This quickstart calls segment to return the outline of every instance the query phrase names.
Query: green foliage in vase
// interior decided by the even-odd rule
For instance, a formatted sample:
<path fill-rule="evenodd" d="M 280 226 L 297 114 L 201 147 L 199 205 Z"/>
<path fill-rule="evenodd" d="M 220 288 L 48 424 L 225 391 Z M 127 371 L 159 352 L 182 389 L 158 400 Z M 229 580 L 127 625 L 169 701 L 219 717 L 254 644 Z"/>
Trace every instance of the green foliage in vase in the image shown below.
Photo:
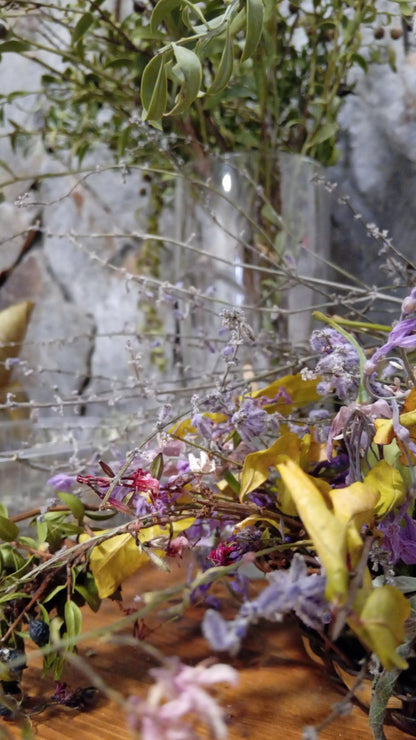
<path fill-rule="evenodd" d="M 78 0 L 62 5 L 35 4 L 22 0 L 0 14 L 4 32 L 0 50 L 1 56 L 12 53 L 31 58 L 44 69 L 37 104 L 40 120 L 38 132 L 50 150 L 69 149 L 80 162 L 92 145 L 103 142 L 116 156 L 142 161 L 157 154 L 159 164 L 179 150 L 188 158 L 206 148 L 211 152 L 259 150 L 261 155 L 258 166 L 266 189 L 272 175 L 269 164 L 280 147 L 308 155 L 328 165 L 336 159 L 337 116 L 344 95 L 351 91 L 350 71 L 357 66 L 366 70 L 369 62 L 392 57 L 392 52 L 381 45 L 370 29 L 386 25 L 392 19 L 385 13 L 379 13 L 375 2 L 327 0 L 283 2 L 272 0 L 204 0 L 198 4 L 189 0 L 159 0 L 153 5 L 137 5 L 124 18 L 112 13 L 101 0 Z M 29 133 L 13 121 L 12 140 L 16 143 Z M 27 95 L 25 90 L 2 96 L 2 108 L 14 98 Z M 412 12 L 409 3 L 397 2 L 397 14 Z M 173 135 L 168 144 L 152 128 Z"/>

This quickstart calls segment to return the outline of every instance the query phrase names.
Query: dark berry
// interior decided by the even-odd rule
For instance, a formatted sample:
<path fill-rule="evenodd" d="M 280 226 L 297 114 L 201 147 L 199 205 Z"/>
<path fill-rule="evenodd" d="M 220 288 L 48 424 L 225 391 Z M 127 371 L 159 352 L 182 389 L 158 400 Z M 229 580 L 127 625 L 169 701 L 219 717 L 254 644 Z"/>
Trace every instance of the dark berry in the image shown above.
<path fill-rule="evenodd" d="M 23 671 L 26 667 L 26 659 L 25 654 L 21 651 L 16 649 L 0 648 L 0 680 L 4 683 L 19 681 Z"/>
<path fill-rule="evenodd" d="M 32 619 L 29 624 L 29 634 L 34 643 L 40 647 L 44 646 L 49 642 L 49 638 L 50 634 L 49 625 L 42 620 L 38 619 Z"/>
<path fill-rule="evenodd" d="M 6 719 L 11 719 L 13 716 L 13 714 L 12 710 L 5 706 L 4 705 L 0 704 L 0 716 L 5 718 Z"/>

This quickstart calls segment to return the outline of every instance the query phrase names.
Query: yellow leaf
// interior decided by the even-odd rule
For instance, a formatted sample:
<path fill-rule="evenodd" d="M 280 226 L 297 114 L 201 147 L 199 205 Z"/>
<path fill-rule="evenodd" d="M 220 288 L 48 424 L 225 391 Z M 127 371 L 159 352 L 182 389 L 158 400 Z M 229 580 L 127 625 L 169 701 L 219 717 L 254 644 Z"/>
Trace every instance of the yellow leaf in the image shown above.
<path fill-rule="evenodd" d="M 175 436 L 183 439 L 188 434 L 197 434 L 197 429 L 192 425 L 191 420 L 188 418 L 170 428 L 170 433 Z M 212 420 L 216 424 L 222 423 L 227 420 L 227 416 L 223 414 L 219 413 L 206 413 L 202 415 L 207 418 Z"/>
<path fill-rule="evenodd" d="M 365 524 L 370 522 L 374 515 L 374 510 L 380 496 L 378 490 L 365 483 L 360 482 L 356 482 L 344 488 L 336 489 L 331 489 L 331 497 L 335 515 L 340 521 L 349 522 L 353 520 L 359 530 Z"/>
<path fill-rule="evenodd" d="M 93 547 L 89 561 L 91 570 L 94 576 L 100 598 L 105 598 L 111 595 L 121 583 L 136 571 L 140 567 L 149 562 L 146 554 L 140 550 L 131 534 L 126 533 L 114 536 Z M 81 542 L 84 537 L 89 537 L 85 535 L 80 538 Z"/>
<path fill-rule="evenodd" d="M 129 532 L 111 537 L 92 548 L 89 559 L 90 567 L 95 580 L 100 598 L 105 598 L 109 596 L 130 576 L 143 565 L 149 563 L 149 559 L 145 552 L 139 548 L 133 536 Z M 170 527 L 162 527 L 156 525 L 138 531 L 138 540 L 143 544 L 159 537 L 169 537 L 171 533 Z M 172 523 L 172 531 L 175 535 L 191 526 L 196 518 L 188 518 Z M 164 550 L 156 549 L 152 551 L 161 558 L 165 555 Z M 87 534 L 82 534 L 79 539 L 81 543 L 90 538 Z"/>
<path fill-rule="evenodd" d="M 358 562 L 362 551 L 363 541 L 360 532 L 364 524 L 370 524 L 374 517 L 375 508 L 379 499 L 379 492 L 361 482 L 355 482 L 349 486 L 341 489 L 332 489 L 330 493 L 334 514 L 339 521 L 344 522 L 347 526 L 347 550 L 350 560 L 350 567 L 354 568 Z"/>
<path fill-rule="evenodd" d="M 297 435 L 291 432 L 287 432 L 272 444 L 269 448 L 248 454 L 245 458 L 241 475 L 241 484 L 240 501 L 243 501 L 245 496 L 263 484 L 269 476 L 269 468 L 277 465 L 283 456 L 287 456 L 298 459 L 300 452 L 300 441 Z"/>
<path fill-rule="evenodd" d="M 404 624 L 410 613 L 410 604 L 404 595 L 393 586 L 387 585 L 373 589 L 366 600 L 360 614 L 353 613 L 347 620 L 348 624 L 366 647 L 375 652 L 386 670 L 392 670 L 396 667 L 404 670 L 408 667 L 406 662 L 397 652 L 397 648 L 405 641 L 405 629 Z"/>
<path fill-rule="evenodd" d="M 3 363 L 10 357 L 14 357 L 18 356 L 22 342 L 26 333 L 27 326 L 33 307 L 33 303 L 27 301 L 14 305 L 0 312 L 0 386 L 7 385 L 10 374 L 10 370 L 6 369 Z"/>
<path fill-rule="evenodd" d="M 373 440 L 373 444 L 389 445 L 396 436 L 393 427 L 393 421 L 389 419 L 376 419 L 374 423 L 376 429 L 376 433 Z M 413 409 L 401 414 L 399 420 L 401 426 L 409 430 L 412 441 L 416 443 L 416 410 Z M 409 464 L 408 456 L 404 453 L 403 444 L 401 440 L 397 437 L 397 443 L 402 453 L 400 460 L 403 464 Z M 413 453 L 409 452 L 411 460 L 415 462 L 415 457 Z"/>
<path fill-rule="evenodd" d="M 377 444 L 386 445 L 391 443 L 393 439 L 394 435 L 393 427 L 393 423 L 391 419 L 384 419 L 380 418 L 375 420 L 374 423 L 376 431 L 375 435 L 373 439 L 373 444 Z"/>
<path fill-rule="evenodd" d="M 413 387 L 409 393 L 409 394 L 406 399 L 403 406 L 403 412 L 408 412 L 412 411 L 416 409 L 416 387 Z"/>
<path fill-rule="evenodd" d="M 382 518 L 395 508 L 404 502 L 406 495 L 406 485 L 399 471 L 394 467 L 388 464 L 384 459 L 375 464 L 364 480 L 364 485 L 379 493 L 379 499 L 375 507 L 375 515 Z"/>
<path fill-rule="evenodd" d="M 316 386 L 322 379 L 304 380 L 300 374 L 291 375 L 287 375 L 275 381 L 268 386 L 252 394 L 253 399 L 265 396 L 273 398 L 282 390 L 286 391 L 292 401 L 287 404 L 283 398 L 269 404 L 264 407 L 269 413 L 273 413 L 277 411 L 283 414 L 288 414 L 295 408 L 302 407 L 321 398 L 320 394 L 316 390 Z"/>
<path fill-rule="evenodd" d="M 342 604 L 345 600 L 347 593 L 349 581 L 349 575 L 347 565 L 347 525 L 337 519 L 335 515 L 329 509 L 324 497 L 312 480 L 293 460 L 288 459 L 276 466 L 296 505 L 298 512 L 309 535 L 313 541 L 317 553 L 325 569 L 327 577 L 326 599 Z"/>
<path fill-rule="evenodd" d="M 253 514 L 247 517 L 236 525 L 235 530 L 243 529 L 247 527 L 255 525 L 258 522 L 266 522 L 274 528 L 280 530 L 281 529 L 279 521 L 273 519 L 266 516 L 258 515 Z"/>

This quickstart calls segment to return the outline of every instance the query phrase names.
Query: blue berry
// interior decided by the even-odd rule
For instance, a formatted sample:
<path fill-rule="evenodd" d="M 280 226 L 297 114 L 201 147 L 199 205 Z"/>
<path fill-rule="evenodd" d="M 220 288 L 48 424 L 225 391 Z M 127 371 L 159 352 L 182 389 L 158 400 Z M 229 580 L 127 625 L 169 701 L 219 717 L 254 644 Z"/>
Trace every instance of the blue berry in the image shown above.
<path fill-rule="evenodd" d="M 34 643 L 40 647 L 46 645 L 49 641 L 50 630 L 49 629 L 49 625 L 42 620 L 38 619 L 34 619 L 29 622 L 29 634 Z"/>

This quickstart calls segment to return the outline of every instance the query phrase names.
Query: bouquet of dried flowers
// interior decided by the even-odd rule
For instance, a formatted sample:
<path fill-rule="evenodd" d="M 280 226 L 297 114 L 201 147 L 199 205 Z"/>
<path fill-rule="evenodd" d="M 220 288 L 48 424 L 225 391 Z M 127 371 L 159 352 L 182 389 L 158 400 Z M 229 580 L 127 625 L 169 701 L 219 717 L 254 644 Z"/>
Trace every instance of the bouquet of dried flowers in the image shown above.
<path fill-rule="evenodd" d="M 262 621 L 280 622 L 286 613 L 296 615 L 309 650 L 346 683 L 352 696 L 370 676 L 373 684 L 369 723 L 375 738 L 381 740 L 386 713 L 407 733 L 416 735 L 413 707 L 416 566 L 415 475 L 416 445 L 416 385 L 411 358 L 416 346 L 416 292 L 414 288 L 402 304 L 400 317 L 394 328 L 314 314 L 320 325 L 310 337 L 315 358 L 295 373 L 279 377 L 267 386 L 236 391 L 225 372 L 223 383 L 206 397 L 194 397 L 188 418 L 160 420 L 153 434 L 121 462 L 97 460 L 97 468 L 78 474 L 61 473 L 50 480 L 60 497 L 43 510 L 11 517 L 2 504 L 0 520 L 0 625 L 2 646 L 0 650 L 1 712 L 5 717 L 25 718 L 25 698 L 21 694 L 20 679 L 26 664 L 25 647 L 31 640 L 42 649 L 45 673 L 52 673 L 58 683 L 53 702 L 84 708 L 94 696 L 92 690 L 69 691 L 60 681 L 65 661 L 73 659 L 82 631 L 82 605 L 98 610 L 103 599 L 120 595 L 125 580 L 144 565 L 168 570 L 170 559 L 189 553 L 195 567 L 184 585 L 148 594 L 120 624 L 133 623 L 153 610 L 168 617 L 179 617 L 196 598 L 206 608 L 201 630 L 214 653 L 237 655 L 252 624 L 260 630 Z M 161 665 L 151 670 L 156 681 L 147 698 L 130 697 L 126 701 L 126 715 L 134 736 L 145 738 L 197 737 L 189 721 L 190 714 L 207 723 L 214 738 L 226 737 L 223 713 L 206 688 L 218 681 L 235 682 L 237 673 L 230 665 L 208 662 L 191 667 L 160 654 L 150 643 L 142 645 Z M 253 343 L 253 333 L 240 309 L 227 309 L 221 318 L 229 339 L 222 356 L 231 367 L 242 344 Z M 213 586 L 224 580 L 240 601 L 232 619 L 223 617 Z M 253 599 L 247 597 L 247 584 L 261 570 L 266 573 Z M 115 527 L 101 521 L 118 512 L 124 520 Z M 83 491 L 95 493 L 97 503 L 84 503 Z M 27 518 L 32 518 L 32 534 L 18 527 Z M 305 737 L 317 737 L 317 729 L 305 728 Z M 389 709 L 389 699 L 395 693 L 394 709 Z"/>

